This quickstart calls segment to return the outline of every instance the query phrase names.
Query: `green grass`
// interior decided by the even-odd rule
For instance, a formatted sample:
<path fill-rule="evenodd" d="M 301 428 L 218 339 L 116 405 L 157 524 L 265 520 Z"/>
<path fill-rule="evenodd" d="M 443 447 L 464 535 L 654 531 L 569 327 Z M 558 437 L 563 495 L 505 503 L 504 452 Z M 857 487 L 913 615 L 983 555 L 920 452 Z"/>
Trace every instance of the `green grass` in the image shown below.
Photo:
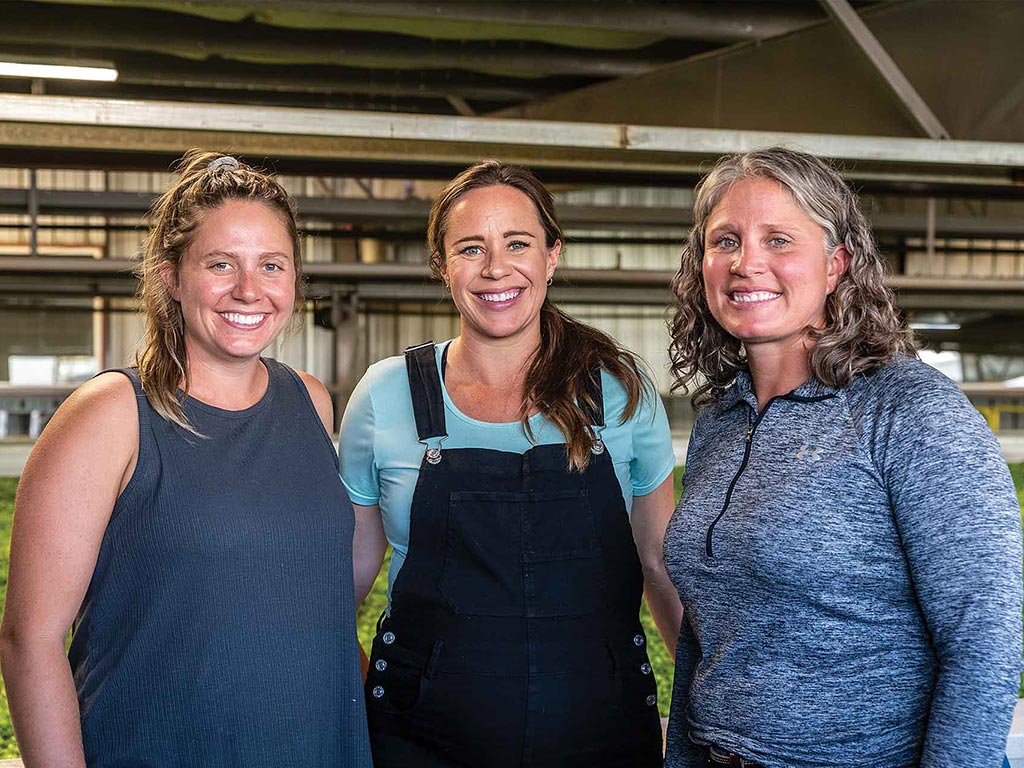
<path fill-rule="evenodd" d="M 1018 501 L 1022 511 L 1022 515 L 1024 515 L 1024 463 L 1008 464 L 1017 492 Z"/>
<path fill-rule="evenodd" d="M 11 530 L 15 492 L 17 480 L 13 478 L 0 478 L 0 611 L 3 606 L 3 600 L 6 594 Z M 17 758 L 19 754 L 14 736 L 5 689 L 0 681 L 0 759 Z"/>
<path fill-rule="evenodd" d="M 668 712 L 672 682 L 673 664 L 662 642 L 649 613 L 644 605 L 641 617 L 649 638 L 648 650 L 658 683 L 659 697 L 659 708 L 664 716 Z M 16 480 L 9 478 L 0 478 L 0 610 L 6 590 L 11 527 Z M 367 649 L 374 634 L 377 619 L 386 604 L 385 590 L 387 559 L 369 595 L 358 613 L 357 626 L 360 640 Z M 8 709 L 6 694 L 0 684 L 0 759 L 17 758 L 18 754 Z M 1024 462 L 1010 465 L 1020 504 L 1024 510 Z M 681 468 L 677 468 L 675 479 L 677 499 L 680 492 L 682 472 Z M 1020 693 L 1024 697 L 1024 682 Z"/>

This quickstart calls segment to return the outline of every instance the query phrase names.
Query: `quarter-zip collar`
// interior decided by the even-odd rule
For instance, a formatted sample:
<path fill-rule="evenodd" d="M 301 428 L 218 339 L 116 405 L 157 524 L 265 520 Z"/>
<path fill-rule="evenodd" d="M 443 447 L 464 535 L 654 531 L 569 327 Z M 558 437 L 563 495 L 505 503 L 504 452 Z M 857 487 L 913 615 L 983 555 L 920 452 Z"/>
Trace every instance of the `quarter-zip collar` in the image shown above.
<path fill-rule="evenodd" d="M 744 369 L 739 371 L 733 384 L 722 397 L 718 403 L 719 413 L 723 413 L 743 402 L 749 406 L 746 416 L 747 425 L 741 462 L 726 492 L 721 510 L 709 526 L 706 535 L 705 554 L 709 560 L 714 558 L 714 529 L 728 511 L 736 485 L 746 469 L 749 461 L 756 430 L 775 402 L 779 400 L 786 400 L 802 403 L 812 403 L 837 397 L 839 390 L 825 385 L 812 376 L 799 387 L 786 394 L 771 398 L 759 413 L 757 400 L 752 387 L 752 380 L 748 370 Z"/>
<path fill-rule="evenodd" d="M 758 409 L 757 399 L 753 389 L 751 376 L 748 369 L 740 369 L 737 373 L 734 382 L 719 399 L 718 407 L 723 414 L 741 402 L 746 402 L 756 414 Z M 830 398 L 836 396 L 841 390 L 822 383 L 812 375 L 808 380 L 792 391 L 772 399 L 784 399 L 802 402 L 813 402 Z"/>

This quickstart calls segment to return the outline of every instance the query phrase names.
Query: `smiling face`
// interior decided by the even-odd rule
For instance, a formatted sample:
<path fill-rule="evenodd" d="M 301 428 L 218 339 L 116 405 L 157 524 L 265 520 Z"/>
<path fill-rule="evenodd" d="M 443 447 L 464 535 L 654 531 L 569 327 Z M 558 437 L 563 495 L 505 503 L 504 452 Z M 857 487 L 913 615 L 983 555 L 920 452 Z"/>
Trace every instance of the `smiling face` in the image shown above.
<path fill-rule="evenodd" d="M 713 316 L 725 331 L 743 343 L 749 357 L 769 350 L 799 357 L 802 366 L 806 358 L 807 328 L 824 325 L 826 298 L 834 289 L 848 262 L 848 254 L 841 244 L 831 253 L 825 253 L 825 231 L 807 215 L 786 188 L 773 179 L 749 178 L 737 182 L 730 187 L 709 215 L 705 229 L 705 250 L 702 267 L 707 302 Z"/>
<path fill-rule="evenodd" d="M 444 261 L 441 274 L 449 284 L 454 302 L 461 317 L 462 335 L 483 339 L 540 338 L 540 309 L 546 295 L 546 285 L 557 264 L 561 246 L 560 241 L 548 248 L 538 211 L 528 196 L 513 187 L 499 185 L 473 189 L 461 196 L 450 210 L 443 239 Z"/>
<path fill-rule="evenodd" d="M 292 315 L 295 301 L 295 268 L 292 238 L 278 214 L 259 201 L 229 200 L 205 214 L 195 237 L 183 256 L 176 270 L 170 264 L 161 274 L 172 298 L 180 303 L 184 321 L 185 346 L 190 363 L 255 359 L 278 335 Z"/>

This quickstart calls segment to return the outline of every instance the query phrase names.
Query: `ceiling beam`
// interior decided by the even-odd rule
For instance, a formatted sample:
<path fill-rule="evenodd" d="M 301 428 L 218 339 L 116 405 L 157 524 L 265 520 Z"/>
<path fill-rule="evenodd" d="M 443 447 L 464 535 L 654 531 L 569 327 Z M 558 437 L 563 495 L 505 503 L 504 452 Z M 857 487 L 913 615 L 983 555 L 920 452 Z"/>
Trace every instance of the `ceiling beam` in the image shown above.
<path fill-rule="evenodd" d="M 930 139 L 950 139 L 951 135 L 871 31 L 846 0 L 819 0 L 822 4 L 852 40 L 865 54 L 908 113 Z"/>
<path fill-rule="evenodd" d="M 903 183 L 924 189 L 944 186 L 1002 188 L 1009 195 L 1024 196 L 1024 143 L 961 141 L 648 126 L 355 112 L 327 110 L 2 94 L 0 98 L 0 149 L 45 149 L 55 157 L 70 150 L 104 150 L 123 157 L 132 153 L 180 152 L 192 145 L 231 149 L 249 157 L 328 159 L 401 166 L 414 178 L 417 165 L 441 164 L 458 167 L 490 155 L 543 168 L 606 172 L 623 171 L 649 177 L 653 185 L 660 176 L 700 175 L 708 162 L 724 154 L 781 144 L 840 162 L 847 176 L 855 181 Z M 605 176 L 604 185 L 615 181 Z"/>
<path fill-rule="evenodd" d="M 347 197 L 297 196 L 296 201 L 301 221 L 331 222 L 405 229 L 407 238 L 419 239 L 423 234 L 431 203 L 424 199 L 368 199 Z M 560 203 L 557 208 L 563 228 L 587 230 L 642 229 L 647 235 L 686 228 L 692 223 L 692 212 L 688 207 L 658 206 L 593 205 Z M 35 201 L 40 215 L 55 216 L 143 216 L 157 197 L 157 193 L 55 189 L 37 189 Z M 935 232 L 940 236 L 1024 239 L 1024 219 L 993 219 L 985 216 L 938 215 L 935 222 Z M 924 235 L 926 228 L 925 214 L 876 213 L 869 216 L 874 232 L 905 236 Z M 28 215 L 30 191 L 23 188 L 0 188 L 0 212 Z"/>
<path fill-rule="evenodd" d="M 66 292 L 81 295 L 127 295 L 134 291 L 134 261 L 125 259 L 93 259 L 77 257 L 22 257 L 0 256 L 0 286 L 5 292 L 47 293 L 46 282 L 52 283 L 52 294 Z M 896 291 L 898 304 L 906 309 L 979 309 L 1024 312 L 1024 279 L 931 278 L 892 276 L 886 282 Z M 383 300 L 435 300 L 441 297 L 440 283 L 432 279 L 427 267 L 419 265 L 308 262 L 303 267 L 315 295 L 330 285 L 347 285 L 358 291 L 362 285 L 374 286 L 372 297 Z M 639 304 L 659 305 L 665 303 L 672 272 L 659 270 L 561 269 L 556 273 L 555 287 L 559 300 L 583 303 L 621 303 L 625 290 L 633 293 Z"/>

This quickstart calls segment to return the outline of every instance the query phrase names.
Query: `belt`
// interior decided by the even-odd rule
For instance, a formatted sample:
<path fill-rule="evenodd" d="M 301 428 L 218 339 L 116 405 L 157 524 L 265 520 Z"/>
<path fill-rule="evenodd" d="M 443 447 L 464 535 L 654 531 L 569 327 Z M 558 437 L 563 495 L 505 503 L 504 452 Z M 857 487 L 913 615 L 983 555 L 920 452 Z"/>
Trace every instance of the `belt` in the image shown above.
<path fill-rule="evenodd" d="M 733 752 L 714 746 L 708 746 L 708 755 L 709 763 L 713 766 L 727 766 L 730 768 L 763 768 L 762 765 Z"/>

